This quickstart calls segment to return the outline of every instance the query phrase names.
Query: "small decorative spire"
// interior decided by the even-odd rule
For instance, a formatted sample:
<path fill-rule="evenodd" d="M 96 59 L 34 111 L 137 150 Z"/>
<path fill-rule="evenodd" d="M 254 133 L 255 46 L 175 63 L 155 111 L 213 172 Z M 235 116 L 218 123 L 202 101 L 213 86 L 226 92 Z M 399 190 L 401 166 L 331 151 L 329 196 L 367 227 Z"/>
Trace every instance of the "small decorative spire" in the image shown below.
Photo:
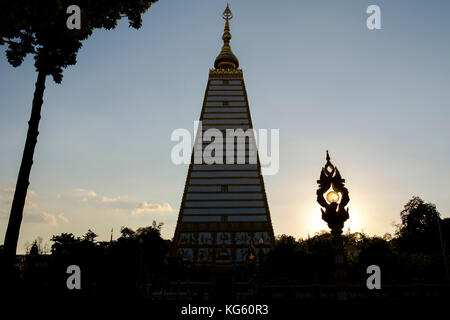
<path fill-rule="evenodd" d="M 214 63 L 214 67 L 217 69 L 235 69 L 239 67 L 239 62 L 237 58 L 233 53 L 230 46 L 230 42 L 232 38 L 230 31 L 229 22 L 233 16 L 228 4 L 222 15 L 223 19 L 225 20 L 225 24 L 224 31 L 222 38 L 224 44 L 220 53 L 217 57 Z"/>
<path fill-rule="evenodd" d="M 326 152 L 326 163 L 323 169 L 325 173 L 326 174 L 331 176 L 334 175 L 335 171 L 335 166 L 330 162 L 330 158 L 328 150 Z"/>
<path fill-rule="evenodd" d="M 230 9 L 229 10 L 229 5 L 227 2 L 227 6 L 222 15 L 222 16 L 226 21 L 227 24 L 229 19 L 230 21 L 232 18 L 232 13 Z"/>

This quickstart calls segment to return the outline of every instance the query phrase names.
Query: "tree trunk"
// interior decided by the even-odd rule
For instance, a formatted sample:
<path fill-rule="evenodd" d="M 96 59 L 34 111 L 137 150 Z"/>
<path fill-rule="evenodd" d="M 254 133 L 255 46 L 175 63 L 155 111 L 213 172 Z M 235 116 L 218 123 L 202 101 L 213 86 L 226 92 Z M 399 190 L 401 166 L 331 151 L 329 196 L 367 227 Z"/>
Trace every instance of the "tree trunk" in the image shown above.
<path fill-rule="evenodd" d="M 37 138 L 39 133 L 38 128 L 41 116 L 41 109 L 43 102 L 43 95 L 45 88 L 45 82 L 47 74 L 43 71 L 39 71 L 35 86 L 35 90 L 32 104 L 32 108 L 26 140 L 15 190 L 7 230 L 6 232 L 4 246 L 5 262 L 11 267 L 14 263 L 19 235 L 19 234 L 27 192 L 29 184 L 29 180 Z"/>

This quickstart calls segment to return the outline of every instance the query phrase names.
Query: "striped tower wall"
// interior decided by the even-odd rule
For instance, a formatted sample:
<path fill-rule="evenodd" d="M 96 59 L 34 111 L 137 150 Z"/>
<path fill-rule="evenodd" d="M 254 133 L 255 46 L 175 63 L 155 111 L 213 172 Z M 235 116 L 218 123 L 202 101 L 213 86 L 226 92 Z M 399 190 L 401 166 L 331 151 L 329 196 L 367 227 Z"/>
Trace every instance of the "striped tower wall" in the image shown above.
<path fill-rule="evenodd" d="M 266 252 L 274 245 L 274 235 L 255 140 L 252 134 L 245 141 L 226 134 L 226 129 L 253 129 L 242 71 L 239 69 L 235 70 L 211 69 L 200 118 L 203 130 L 198 130 L 181 204 L 173 242 L 174 247 L 172 252 L 184 260 L 199 264 L 215 264 L 220 252 L 222 263 L 225 256 L 233 265 L 245 263 L 250 241 L 253 239 L 257 252 Z M 202 142 L 200 134 L 209 129 L 221 130 L 223 137 L 223 146 L 215 149 L 222 153 L 222 164 L 209 164 L 214 158 L 201 156 L 210 143 L 204 136 Z M 218 152 L 214 157 L 220 157 Z"/>

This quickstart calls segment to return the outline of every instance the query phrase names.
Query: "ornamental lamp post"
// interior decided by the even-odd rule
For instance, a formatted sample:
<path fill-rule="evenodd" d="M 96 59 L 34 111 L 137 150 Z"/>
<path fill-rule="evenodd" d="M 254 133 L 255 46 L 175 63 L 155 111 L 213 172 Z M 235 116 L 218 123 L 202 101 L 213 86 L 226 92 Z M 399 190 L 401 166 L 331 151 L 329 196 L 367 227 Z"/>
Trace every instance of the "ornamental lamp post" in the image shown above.
<path fill-rule="evenodd" d="M 327 224 L 331 231 L 335 256 L 336 281 L 337 295 L 338 300 L 347 300 L 347 294 L 345 288 L 345 277 L 344 254 L 342 234 L 342 230 L 344 226 L 344 222 L 349 218 L 349 213 L 346 207 L 349 201 L 349 193 L 347 189 L 344 185 L 345 181 L 341 176 L 339 171 L 330 161 L 330 157 L 327 150 L 326 158 L 327 162 L 321 171 L 320 178 L 317 182 L 319 186 L 317 193 L 317 202 L 321 205 L 322 218 Z"/>

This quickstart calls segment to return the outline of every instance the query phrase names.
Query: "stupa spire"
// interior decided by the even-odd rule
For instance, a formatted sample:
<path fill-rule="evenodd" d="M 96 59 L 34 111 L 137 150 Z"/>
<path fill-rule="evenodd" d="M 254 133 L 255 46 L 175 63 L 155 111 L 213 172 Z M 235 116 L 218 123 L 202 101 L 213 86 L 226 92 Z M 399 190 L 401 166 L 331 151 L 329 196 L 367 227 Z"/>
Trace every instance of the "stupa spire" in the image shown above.
<path fill-rule="evenodd" d="M 249 108 L 242 70 L 238 68 L 239 62 L 232 52 L 229 45 L 231 38 L 229 20 L 233 17 L 228 5 L 223 13 L 225 24 L 223 36 L 223 47 L 214 64 L 215 68 L 210 70 L 199 120 L 202 124 L 196 136 L 182 198 L 171 250 L 171 256 L 198 267 L 212 267 L 211 274 L 220 270 L 221 276 L 234 279 L 236 271 L 245 266 L 247 261 L 249 242 L 252 243 L 252 265 L 261 262 L 263 257 L 274 245 L 275 240 L 267 198 Z M 207 153 L 213 145 L 204 138 L 212 131 L 222 133 L 225 143 L 218 149 L 220 153 Z M 242 142 L 240 132 L 245 134 Z M 255 247 L 257 242 L 258 255 Z"/>
<path fill-rule="evenodd" d="M 237 58 L 233 53 L 230 46 L 230 42 L 232 38 L 230 31 L 229 22 L 233 16 L 228 4 L 227 6 L 222 15 L 222 16 L 225 21 L 224 33 L 223 34 L 222 39 L 224 43 L 221 51 L 217 57 L 213 66 L 217 69 L 235 69 L 239 67 L 239 62 Z"/>

